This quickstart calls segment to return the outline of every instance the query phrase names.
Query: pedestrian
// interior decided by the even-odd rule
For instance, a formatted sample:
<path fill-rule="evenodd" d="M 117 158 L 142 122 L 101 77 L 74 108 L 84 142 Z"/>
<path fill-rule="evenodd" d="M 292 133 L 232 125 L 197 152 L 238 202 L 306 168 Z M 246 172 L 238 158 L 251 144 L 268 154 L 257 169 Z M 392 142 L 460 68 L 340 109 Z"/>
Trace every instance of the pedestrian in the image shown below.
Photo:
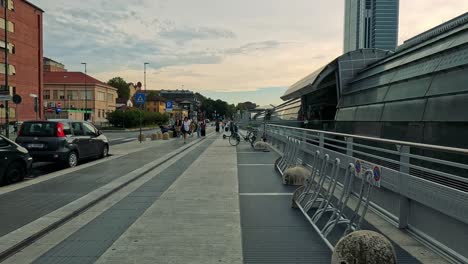
<path fill-rule="evenodd" d="M 201 132 L 200 130 L 201 137 L 205 137 L 206 135 L 206 121 L 204 118 L 201 123 Z"/>
<path fill-rule="evenodd" d="M 175 130 L 175 137 L 179 138 L 181 135 L 181 129 L 182 123 L 180 119 L 178 118 L 177 118 L 174 126 Z"/>
<path fill-rule="evenodd" d="M 215 125 L 217 134 L 218 133 L 220 132 L 220 121 L 218 120 L 216 120 Z"/>
<path fill-rule="evenodd" d="M 183 122 L 182 125 L 182 131 L 184 142 L 185 144 L 186 142 L 187 135 L 190 131 L 190 128 L 191 124 L 190 120 L 186 117 L 185 117 Z"/>
<path fill-rule="evenodd" d="M 197 137 L 199 138 L 201 137 L 201 133 L 202 123 L 200 120 L 198 123 L 197 121 Z"/>

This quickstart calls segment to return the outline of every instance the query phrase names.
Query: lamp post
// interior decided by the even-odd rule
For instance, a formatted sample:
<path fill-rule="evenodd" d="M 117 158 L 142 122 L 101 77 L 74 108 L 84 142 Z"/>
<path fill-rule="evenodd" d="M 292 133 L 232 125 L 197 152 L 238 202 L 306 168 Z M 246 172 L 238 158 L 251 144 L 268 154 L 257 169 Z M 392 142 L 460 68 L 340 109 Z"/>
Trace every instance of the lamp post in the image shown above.
<path fill-rule="evenodd" d="M 8 92 L 8 95 L 10 95 L 9 82 L 9 76 L 8 53 L 9 53 L 8 46 L 8 20 L 7 16 L 8 12 L 8 2 L 10 1 L 3 1 L 4 3 L 4 9 L 5 25 L 4 24 L 5 43 L 5 88 Z M 9 102 L 7 99 L 5 102 L 5 121 L 6 125 L 5 130 L 5 135 L 8 139 L 9 137 Z"/>
<path fill-rule="evenodd" d="M 146 84 L 146 66 L 150 64 L 147 62 L 145 62 L 144 65 L 144 87 L 145 93 L 147 89 Z"/>
<path fill-rule="evenodd" d="M 84 79 L 85 83 L 85 107 L 84 118 L 86 122 L 87 120 L 87 63 L 84 62 L 80 64 L 84 65 L 85 71 L 85 75 Z"/>

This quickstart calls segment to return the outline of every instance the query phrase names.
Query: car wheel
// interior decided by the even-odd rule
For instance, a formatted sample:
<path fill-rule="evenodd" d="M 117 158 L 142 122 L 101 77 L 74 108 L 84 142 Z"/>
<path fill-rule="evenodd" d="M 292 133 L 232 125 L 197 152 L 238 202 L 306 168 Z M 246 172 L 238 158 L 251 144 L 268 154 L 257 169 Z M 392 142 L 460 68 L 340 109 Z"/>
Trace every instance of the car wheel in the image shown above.
<path fill-rule="evenodd" d="M 26 171 L 23 164 L 19 162 L 15 162 L 9 166 L 6 172 L 4 181 L 7 184 L 18 182 L 22 181 L 24 179 L 25 175 L 25 171 Z"/>
<path fill-rule="evenodd" d="M 78 164 L 78 156 L 76 152 L 75 151 L 71 151 L 68 155 L 67 157 L 66 164 L 67 167 L 70 168 L 76 167 Z"/>
<path fill-rule="evenodd" d="M 109 154 L 109 147 L 106 143 L 103 147 L 100 157 L 100 158 L 104 158 L 108 156 Z"/>

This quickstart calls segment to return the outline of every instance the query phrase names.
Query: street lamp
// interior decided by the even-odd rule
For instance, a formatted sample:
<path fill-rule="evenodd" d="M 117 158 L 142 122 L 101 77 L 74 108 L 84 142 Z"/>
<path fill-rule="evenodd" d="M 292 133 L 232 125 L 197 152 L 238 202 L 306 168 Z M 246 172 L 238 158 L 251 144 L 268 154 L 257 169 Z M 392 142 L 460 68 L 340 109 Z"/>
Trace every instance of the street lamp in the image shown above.
<path fill-rule="evenodd" d="M 85 107 L 84 118 L 86 122 L 87 120 L 87 63 L 84 62 L 80 64 L 84 65 L 85 71 L 85 75 L 84 79 L 85 83 Z"/>
<path fill-rule="evenodd" d="M 144 65 L 144 88 L 146 92 L 147 87 L 146 86 L 146 66 L 150 64 L 147 62 L 145 62 Z"/>

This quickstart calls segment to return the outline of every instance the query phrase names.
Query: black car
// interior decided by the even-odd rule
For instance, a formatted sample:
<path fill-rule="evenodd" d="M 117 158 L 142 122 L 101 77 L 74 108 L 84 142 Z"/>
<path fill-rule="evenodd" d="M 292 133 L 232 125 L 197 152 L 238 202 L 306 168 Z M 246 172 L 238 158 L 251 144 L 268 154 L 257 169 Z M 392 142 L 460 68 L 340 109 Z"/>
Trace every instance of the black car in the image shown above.
<path fill-rule="evenodd" d="M 63 163 L 68 167 L 75 167 L 80 160 L 91 158 L 102 158 L 107 156 L 109 151 L 109 146 L 107 138 L 97 129 L 90 123 L 82 121 L 68 120 L 50 120 L 46 121 L 27 121 L 22 124 L 17 136 L 16 142 L 28 150 L 34 161 L 59 162 Z"/>
<path fill-rule="evenodd" d="M 31 168 L 32 163 L 32 159 L 27 150 L 14 142 L 0 135 L 0 185 L 12 183 L 22 181 L 28 174 Z"/>

